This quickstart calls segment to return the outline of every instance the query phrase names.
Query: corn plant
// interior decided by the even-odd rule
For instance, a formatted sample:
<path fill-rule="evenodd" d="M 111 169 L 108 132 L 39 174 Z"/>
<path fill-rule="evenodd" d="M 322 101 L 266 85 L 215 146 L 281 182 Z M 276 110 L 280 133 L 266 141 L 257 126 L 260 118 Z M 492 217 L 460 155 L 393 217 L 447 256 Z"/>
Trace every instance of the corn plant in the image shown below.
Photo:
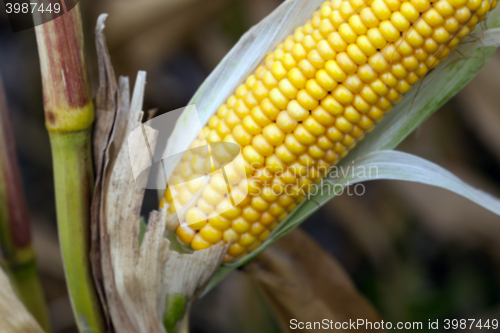
<path fill-rule="evenodd" d="M 481 9 L 477 20 L 471 15 L 460 17 L 461 10 L 470 13 L 469 4 L 440 2 L 437 10 L 426 2 L 400 4 L 387 2 L 364 3 L 333 1 L 321 5 L 321 1 L 288 1 L 245 35 L 208 78 L 189 103 L 196 105 L 200 124 L 206 125 L 201 131 L 192 123 L 193 109 L 188 107 L 177 121 L 166 150 L 187 151 L 174 171 L 165 175 L 171 182 L 160 204 L 168 216 L 164 222 L 155 217 L 148 223 L 156 228 L 159 223 L 176 232 L 177 238 L 170 233 L 168 244 L 185 243 L 191 246 L 176 245 L 187 259 L 194 249 L 194 256 L 214 249 L 228 248 L 222 264 L 204 290 L 208 291 L 233 269 L 247 263 L 279 238 L 291 231 L 346 185 L 373 179 L 394 179 L 418 182 L 442 187 L 462 195 L 496 213 L 500 213 L 498 200 L 469 186 L 438 166 L 417 157 L 391 150 L 471 79 L 492 53 L 498 42 L 495 28 L 499 25 L 495 10 L 471 37 L 465 36 L 495 3 L 475 4 Z M 200 146 L 221 141 L 239 145 L 244 161 L 243 174 L 236 168 L 202 182 L 193 178 L 217 169 L 214 162 L 222 155 L 231 153 L 212 150 L 211 166 Z M 303 166 L 314 169 L 300 179 L 306 184 L 321 181 L 327 185 L 333 185 L 334 191 L 278 196 L 269 191 L 270 186 L 285 186 L 288 177 L 294 179 Z M 178 329 L 185 330 L 186 314 L 194 297 L 192 293 L 167 291 L 166 310 L 159 306 L 157 313 L 165 312 L 168 323 L 181 319 Z M 313 168 L 319 165 L 330 167 L 338 162 L 343 167 L 378 168 L 375 176 L 350 174 L 334 177 Z M 145 147 L 135 157 L 141 163 L 152 163 Z M 141 130 L 147 133 L 151 128 L 146 123 Z M 451 29 L 447 24 L 464 21 Z M 184 189 L 171 189 L 184 183 Z M 296 28 L 311 17 L 304 27 Z M 220 251 L 213 258 L 220 261 Z M 148 143 L 154 151 L 155 141 Z M 247 189 L 249 196 L 239 195 Z M 342 159 L 350 149 L 349 158 Z M 275 48 L 267 57 L 262 56 Z M 189 274 L 182 277 L 190 280 Z"/>
<path fill-rule="evenodd" d="M 405 180 L 441 187 L 459 194 L 500 215 L 500 200 L 466 184 L 446 170 L 421 158 L 393 150 L 400 142 L 465 85 L 484 64 L 500 42 L 500 19 L 496 0 L 441 0 L 432 3 L 426 0 L 376 0 L 368 2 L 355 0 L 288 0 L 246 34 L 241 39 L 201 86 L 189 104 L 196 105 L 200 128 L 192 125 L 193 108 L 187 108 L 176 123 L 166 148 L 188 153 L 165 176 L 169 186 L 161 191 L 160 211 L 151 213 L 147 225 L 139 217 L 145 187 L 136 182 L 133 165 L 151 165 L 151 152 L 157 145 L 158 133 L 142 121 L 146 73 L 140 71 L 131 94 L 128 77 L 116 79 L 104 36 L 105 14 L 99 18 L 96 29 L 100 84 L 94 107 L 90 94 L 79 7 L 52 21 L 36 28 L 42 73 L 46 120 L 53 151 L 58 223 L 67 280 L 75 316 L 80 332 L 187 332 L 189 311 L 194 301 L 215 286 L 232 270 L 248 262 L 294 228 L 348 185 L 375 179 Z M 201 182 L 196 177 L 214 172 L 218 160 L 234 155 L 227 146 L 204 152 L 197 148 L 221 142 L 237 146 L 241 164 L 233 169 L 220 162 L 224 171 Z M 357 173 L 331 174 L 331 167 L 366 169 L 376 168 L 376 174 Z M 151 139 L 145 145 L 129 139 L 137 133 Z M 285 195 L 274 193 L 290 184 L 293 190 Z"/>

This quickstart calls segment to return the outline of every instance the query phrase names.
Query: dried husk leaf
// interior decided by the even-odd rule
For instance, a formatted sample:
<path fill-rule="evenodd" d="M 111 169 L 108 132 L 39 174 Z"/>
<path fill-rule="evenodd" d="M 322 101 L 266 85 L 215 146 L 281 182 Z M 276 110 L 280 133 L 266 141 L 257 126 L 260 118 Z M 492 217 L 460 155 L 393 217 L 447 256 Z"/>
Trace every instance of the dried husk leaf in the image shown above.
<path fill-rule="evenodd" d="M 284 332 L 294 332 L 290 327 L 290 320 L 295 319 L 301 322 L 321 322 L 325 318 L 334 322 L 348 322 L 359 318 L 374 322 L 380 321 L 381 318 L 370 304 L 356 289 L 352 281 L 337 261 L 327 253 L 300 229 L 296 229 L 284 237 L 280 239 L 264 252 L 260 254 L 249 264 L 244 269 L 260 286 L 273 308 Z M 320 331 L 304 329 L 305 332 Z M 358 331 L 369 331 L 361 329 Z"/>
<path fill-rule="evenodd" d="M 17 297 L 7 276 L 1 267 L 0 269 L 0 329 L 2 333 L 43 333 L 43 330 Z"/>
<path fill-rule="evenodd" d="M 188 303 L 194 299 L 219 265 L 225 253 L 225 247 L 215 247 L 193 254 L 179 254 L 168 249 L 170 243 L 164 236 L 166 221 L 166 212 L 152 212 L 140 250 L 138 240 L 140 209 L 145 189 L 137 187 L 132 172 L 130 160 L 149 158 L 144 154 L 129 156 L 128 141 L 124 141 L 116 160 L 111 162 L 109 180 L 105 183 L 104 212 L 101 236 L 108 242 L 109 252 L 101 254 L 111 269 L 105 270 L 103 264 L 103 274 L 106 291 L 113 290 L 117 293 L 107 299 L 114 328 L 120 332 L 165 332 L 162 321 L 166 296 L 180 293 L 184 295 Z M 136 127 L 141 125 L 142 113 L 138 107 L 143 103 L 136 100 L 142 98 L 143 90 L 140 86 L 135 90 L 125 137 Z M 145 74 L 139 75 L 137 85 L 144 85 Z M 142 163 L 150 161 L 143 159 Z"/>
<path fill-rule="evenodd" d="M 101 205 L 103 193 L 103 173 L 106 167 L 107 155 L 106 153 L 111 139 L 112 129 L 115 122 L 118 109 L 120 105 L 117 82 L 108 52 L 105 37 L 103 33 L 104 24 L 107 14 L 103 14 L 98 19 L 95 31 L 96 37 L 96 45 L 99 69 L 99 88 L 95 99 L 96 117 L 93 136 L 93 143 L 94 165 L 96 176 L 94 192 L 91 210 L 91 244 L 90 253 L 93 275 L 105 317 L 108 329 L 111 327 L 109 315 L 105 300 L 105 291 L 103 285 L 103 280 L 100 243 L 100 227 L 99 223 L 100 219 Z M 126 96 L 128 92 L 128 85 L 126 89 L 120 90 L 121 95 Z"/>
<path fill-rule="evenodd" d="M 105 27 L 104 23 L 108 14 L 103 14 L 99 16 L 95 31 L 96 39 L 96 47 L 99 70 L 99 88 L 95 97 L 96 117 L 93 136 L 94 156 L 95 170 L 101 169 L 104 156 L 103 154 L 109 143 L 111 130 L 115 120 L 117 108 L 119 103 L 118 86 L 106 43 L 106 38 L 103 32 Z"/>
<path fill-rule="evenodd" d="M 169 249 L 170 242 L 165 238 L 165 232 L 167 219 L 165 211 L 153 211 L 150 215 L 146 230 L 140 246 L 138 238 L 140 214 L 144 193 L 144 188 L 137 184 L 133 176 L 131 162 L 141 164 L 151 164 L 151 157 L 141 147 L 141 142 L 128 139 L 130 133 L 140 125 L 143 117 L 142 104 L 144 93 L 146 72 L 139 72 L 135 85 L 132 101 L 128 101 L 128 85 L 126 79 L 120 79 L 119 98 L 101 98 L 114 103 L 103 103 L 102 112 L 115 112 L 116 116 L 112 125 L 102 126 L 106 129 L 94 142 L 97 147 L 103 147 L 100 170 L 101 201 L 93 206 L 94 226 L 98 226 L 99 243 L 94 254 L 98 256 L 101 267 L 96 269 L 94 273 L 103 295 L 102 300 L 108 310 L 109 318 L 114 330 L 118 332 L 165 332 L 163 317 L 167 296 L 180 295 L 185 299 L 180 314 L 186 313 L 191 304 L 202 290 L 220 264 L 226 251 L 226 247 L 215 247 L 192 254 L 180 254 Z M 101 67 L 109 76 L 100 90 L 107 93 L 117 91 L 105 85 L 114 84 L 108 64 Z M 100 118 L 108 121 L 114 117 L 104 115 Z M 146 132 L 155 131 L 151 128 L 142 126 Z M 154 141 L 149 140 L 149 144 L 154 148 Z M 103 53 L 108 60 L 107 51 L 103 49 Z M 155 137 L 153 132 L 148 138 Z M 103 37 L 98 34 L 98 39 Z"/>

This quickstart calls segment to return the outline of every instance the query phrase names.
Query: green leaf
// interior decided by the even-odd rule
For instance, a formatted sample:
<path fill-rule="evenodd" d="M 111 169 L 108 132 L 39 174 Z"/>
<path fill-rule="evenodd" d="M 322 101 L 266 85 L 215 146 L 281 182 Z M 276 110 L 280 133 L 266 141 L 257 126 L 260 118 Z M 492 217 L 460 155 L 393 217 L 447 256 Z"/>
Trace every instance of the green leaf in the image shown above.
<path fill-rule="evenodd" d="M 433 163 L 419 157 L 406 153 L 396 151 L 386 150 L 367 154 L 355 162 L 351 167 L 352 172 L 346 177 L 334 179 L 326 179 L 330 185 L 343 184 L 355 184 L 361 182 L 372 180 L 386 179 L 391 180 L 400 180 L 421 183 L 446 189 L 462 196 L 489 210 L 495 214 L 500 215 L 500 200 L 467 184 L 451 173 L 443 168 Z M 329 197 L 318 196 L 315 198 L 324 202 L 328 201 Z M 364 172 L 370 168 L 370 173 Z M 358 173 L 358 169 L 363 171 Z"/>

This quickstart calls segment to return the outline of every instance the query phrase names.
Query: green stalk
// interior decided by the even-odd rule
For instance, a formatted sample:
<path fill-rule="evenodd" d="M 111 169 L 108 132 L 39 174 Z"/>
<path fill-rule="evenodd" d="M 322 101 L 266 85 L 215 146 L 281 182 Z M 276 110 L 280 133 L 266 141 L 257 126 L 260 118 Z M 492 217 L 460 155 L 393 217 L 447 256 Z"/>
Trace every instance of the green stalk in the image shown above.
<path fill-rule="evenodd" d="M 32 248 L 31 239 L 31 232 L 29 223 L 27 207 L 21 181 L 15 148 L 14 139 L 8 114 L 6 98 L 3 89 L 2 81 L 0 76 L 0 242 L 5 258 L 5 268 L 20 299 L 45 331 L 51 331 L 48 313 L 43 292 L 36 267 L 35 253 Z"/>
<path fill-rule="evenodd" d="M 90 213 L 89 206 L 93 189 L 93 179 L 92 164 L 85 161 L 92 161 L 91 152 L 91 131 L 89 129 L 70 133 L 50 133 L 50 138 L 53 155 L 57 213 L 60 243 L 65 267 L 66 278 L 79 328 L 81 332 L 101 332 L 103 328 L 99 304 L 97 300 L 89 265 L 89 227 Z"/>
<path fill-rule="evenodd" d="M 78 4 L 69 12 L 51 21 L 36 27 L 36 31 L 43 85 L 46 126 L 49 132 L 53 156 L 54 178 L 56 194 L 56 202 L 59 236 L 65 269 L 66 278 L 74 314 L 80 332 L 104 332 L 104 322 L 99 301 L 92 277 L 89 254 L 90 240 L 90 209 L 94 182 L 91 149 L 91 130 L 94 117 L 94 107 L 92 101 L 85 54 L 80 9 Z"/>

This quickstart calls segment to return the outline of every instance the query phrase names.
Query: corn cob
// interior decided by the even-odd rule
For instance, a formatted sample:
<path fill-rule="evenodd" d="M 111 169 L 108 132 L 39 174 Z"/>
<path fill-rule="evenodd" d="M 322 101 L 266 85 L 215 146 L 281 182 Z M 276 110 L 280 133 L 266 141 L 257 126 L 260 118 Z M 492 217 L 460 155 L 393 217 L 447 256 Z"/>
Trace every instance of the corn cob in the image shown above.
<path fill-rule="evenodd" d="M 188 226 L 178 226 L 176 232 L 179 239 L 197 251 L 219 243 L 230 243 L 225 263 L 240 258 L 260 246 L 270 233 L 304 198 L 303 189 L 321 180 L 331 167 L 347 154 L 383 118 L 408 90 L 457 47 L 458 43 L 497 5 L 497 0 L 370 0 L 333 0 L 325 2 L 309 21 L 266 57 L 264 62 L 227 100 L 210 119 L 202 133 L 208 142 L 231 142 L 240 145 L 244 159 L 246 176 L 233 172 L 233 183 L 238 184 L 232 195 L 243 196 L 238 188 L 248 190 L 248 194 L 234 207 L 230 207 L 229 197 L 223 194 L 226 188 L 221 177 L 210 180 L 195 203 L 185 216 Z M 202 172 L 197 164 L 197 155 L 189 154 L 178 166 L 170 181 L 183 182 L 183 175 Z M 168 206 L 168 213 L 175 213 L 173 202 L 175 196 L 186 195 L 185 203 L 199 188 L 186 187 L 174 193 L 168 188 L 160 204 L 162 208 Z M 277 196 L 287 184 L 293 184 L 291 191 Z M 191 147 L 198 147 L 202 138 L 201 134 Z"/>

